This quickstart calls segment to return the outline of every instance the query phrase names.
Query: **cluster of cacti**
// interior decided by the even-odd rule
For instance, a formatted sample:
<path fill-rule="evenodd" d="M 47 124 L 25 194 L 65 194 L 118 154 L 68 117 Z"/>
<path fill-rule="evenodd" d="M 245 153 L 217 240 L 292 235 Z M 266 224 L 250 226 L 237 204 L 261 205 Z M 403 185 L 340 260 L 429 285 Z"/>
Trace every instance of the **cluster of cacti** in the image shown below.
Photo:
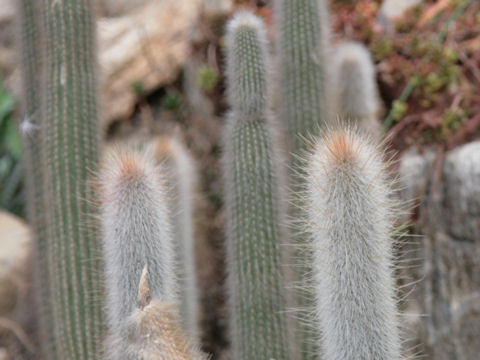
<path fill-rule="evenodd" d="M 327 66 L 329 59 L 327 1 L 286 1 L 276 1 L 276 21 L 279 38 L 276 54 L 279 73 L 276 84 L 279 94 L 273 107 L 288 130 L 286 149 L 292 152 L 290 184 L 295 204 L 290 214 L 294 222 L 302 225 L 301 231 L 284 239 L 281 234 L 282 202 L 289 196 L 280 188 L 282 168 L 273 135 L 279 132 L 281 125 L 275 122 L 270 111 L 272 93 L 268 76 L 271 71 L 265 36 L 266 32 L 259 18 L 243 12 L 236 15 L 227 28 L 227 90 L 231 111 L 227 118 L 223 167 L 225 187 L 227 226 L 227 266 L 228 270 L 233 352 L 234 359 L 263 358 L 338 359 L 397 358 L 399 354 L 398 330 L 392 273 L 390 229 L 392 225 L 388 183 L 381 153 L 359 131 L 341 130 L 345 122 L 379 135 L 375 117 L 379 104 L 373 67 L 368 53 L 359 45 L 350 44 L 340 46 L 334 59 L 339 60 L 328 80 L 334 89 L 327 87 Z M 297 323 L 292 326 L 286 312 L 268 310 L 269 317 L 264 316 L 267 304 L 292 297 L 285 294 L 287 285 L 277 264 L 280 259 L 284 264 L 293 263 L 297 272 L 293 296 Z M 276 337 L 285 347 L 277 348 L 277 342 L 271 340 L 267 321 L 274 320 L 291 328 Z M 312 152 L 310 139 L 315 139 L 324 128 L 327 137 L 316 145 L 313 155 L 306 159 L 304 154 Z M 277 237 L 292 244 L 296 250 L 293 254 L 279 250 Z M 291 350 L 280 336 L 295 336 L 295 344 Z M 340 125 L 340 129 L 328 135 L 333 124 Z M 266 231 L 266 226 L 275 226 L 277 230 Z M 265 270 L 274 268 L 273 278 Z M 261 299 L 266 294 L 259 289 L 267 289 L 267 300 Z M 330 111 L 340 119 L 331 118 Z"/>
<path fill-rule="evenodd" d="M 227 278 L 232 358 L 237 359 L 398 359 L 400 351 L 396 313 L 390 233 L 393 221 L 389 182 L 380 150 L 365 137 L 350 129 L 328 130 L 336 115 L 372 132 L 377 132 L 378 93 L 375 86 L 373 65 L 367 51 L 358 45 L 342 45 L 330 61 L 327 2 L 323 0 L 280 0 L 274 3 L 278 38 L 275 61 L 271 61 L 266 28 L 261 19 L 245 10 L 235 15 L 227 27 L 227 93 L 230 109 L 223 135 L 224 148 L 223 165 L 225 191 Z M 99 146 L 93 17 L 89 0 L 42 0 L 39 5 L 32 0 L 21 0 L 25 91 L 25 140 L 29 181 L 30 216 L 36 233 L 38 277 L 44 351 L 47 359 L 116 359 L 149 360 L 204 359 L 199 346 L 198 311 L 194 237 L 194 201 L 195 173 L 193 163 L 180 141 L 162 136 L 147 147 L 108 150 L 98 171 Z M 289 215 L 304 228 L 286 233 L 286 203 L 293 198 L 295 205 Z M 292 280 L 286 274 L 288 265 L 294 263 L 297 271 Z M 333 76 L 327 84 L 327 65 L 333 61 Z M 302 309 L 289 319 L 289 305 Z M 96 193 L 91 183 L 93 173 L 98 176 Z M 275 83 L 270 79 L 275 66 L 279 73 Z M 94 215 L 101 223 L 102 246 Z M 288 163 L 280 156 L 284 151 L 292 154 Z M 328 134 L 312 142 L 305 140 L 319 137 L 321 129 Z M 108 329 L 101 323 L 105 311 Z M 281 136 L 282 122 L 287 133 Z M 291 168 L 289 180 L 283 178 Z"/>

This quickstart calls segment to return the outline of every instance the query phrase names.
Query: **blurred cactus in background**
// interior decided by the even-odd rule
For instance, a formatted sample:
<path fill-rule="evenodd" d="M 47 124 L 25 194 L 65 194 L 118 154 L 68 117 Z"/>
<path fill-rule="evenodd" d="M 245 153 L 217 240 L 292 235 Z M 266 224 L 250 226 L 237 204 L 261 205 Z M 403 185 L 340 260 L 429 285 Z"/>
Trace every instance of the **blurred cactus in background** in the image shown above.
<path fill-rule="evenodd" d="M 233 359 L 290 359 L 285 302 L 285 285 L 282 274 L 281 244 L 284 240 L 282 227 L 281 184 L 280 156 L 274 137 L 274 123 L 268 108 L 269 82 L 268 77 L 269 63 L 267 49 L 266 30 L 261 19 L 248 12 L 238 12 L 227 27 L 227 65 L 228 97 L 231 108 L 224 133 L 224 149 L 223 166 L 226 210 L 227 214 L 227 258 L 229 303 Z"/>
<path fill-rule="evenodd" d="M 333 56 L 333 73 L 331 82 L 332 100 L 334 108 L 333 113 L 348 124 L 355 126 L 365 131 L 374 137 L 379 138 L 381 134 L 381 129 L 379 120 L 380 106 L 380 100 L 377 86 L 375 70 L 373 60 L 369 51 L 365 46 L 359 43 L 351 42 L 339 45 Z"/>
<path fill-rule="evenodd" d="M 177 272 L 181 319 L 185 330 L 192 338 L 199 338 L 199 302 L 195 253 L 195 222 L 194 215 L 196 199 L 196 171 L 193 160 L 187 150 L 181 142 L 173 138 L 162 136 L 155 140 L 152 145 L 154 155 L 158 160 L 163 170 L 168 192 L 168 210 L 172 219 L 173 235 L 173 245 L 175 249 L 175 261 Z"/>

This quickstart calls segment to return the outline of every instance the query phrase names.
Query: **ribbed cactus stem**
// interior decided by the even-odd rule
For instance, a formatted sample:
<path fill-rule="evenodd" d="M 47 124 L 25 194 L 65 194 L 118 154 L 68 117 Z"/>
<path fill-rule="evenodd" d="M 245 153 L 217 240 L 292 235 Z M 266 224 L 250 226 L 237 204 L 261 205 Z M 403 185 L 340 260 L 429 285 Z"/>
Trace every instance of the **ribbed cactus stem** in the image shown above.
<path fill-rule="evenodd" d="M 364 359 L 400 360 L 400 347 L 392 256 L 392 233 L 394 208 L 391 196 L 391 187 L 382 158 L 382 152 L 365 138 L 350 130 L 338 130 L 332 132 L 317 143 L 309 160 L 306 193 L 308 219 L 307 223 L 314 255 L 314 285 L 316 296 L 316 310 L 323 335 L 321 344 L 325 360 Z"/>
<path fill-rule="evenodd" d="M 381 133 L 381 128 L 378 119 L 380 108 L 379 97 L 373 60 L 368 49 L 362 44 L 353 42 L 349 42 L 339 46 L 336 50 L 334 54 L 332 84 L 334 113 L 339 116 L 341 120 L 348 124 L 355 124 L 358 128 L 363 130 L 375 137 L 379 137 Z"/>
<path fill-rule="evenodd" d="M 129 339 L 127 348 L 124 356 L 127 358 L 146 360 L 205 360 L 206 358 L 196 346 L 192 345 L 187 335 L 184 333 L 180 319 L 178 315 L 178 310 L 175 305 L 153 297 L 147 280 L 148 270 L 147 265 L 143 270 L 138 289 L 137 305 L 131 316 L 127 319 L 126 330 Z"/>
<path fill-rule="evenodd" d="M 281 119 L 288 128 L 294 146 L 291 150 L 296 151 L 305 147 L 305 138 L 317 134 L 319 130 L 325 127 L 328 118 L 326 94 L 327 59 L 329 42 L 329 35 L 328 6 L 326 0 L 276 0 L 274 4 L 275 8 L 275 23 L 278 34 L 277 49 L 278 53 L 279 91 L 279 103 Z"/>
<path fill-rule="evenodd" d="M 23 159 L 25 172 L 27 212 L 30 224 L 33 230 L 35 249 L 35 264 L 33 273 L 35 278 L 36 290 L 36 306 L 39 322 L 42 351 L 46 358 L 55 359 L 52 317 L 52 307 L 49 298 L 48 258 L 45 254 L 47 247 L 46 225 L 44 216 L 45 204 L 43 182 L 43 168 L 39 165 L 41 161 L 42 141 L 40 135 L 40 129 L 42 125 L 41 106 L 41 81 L 43 51 L 41 33 L 41 3 L 34 0 L 20 0 L 18 4 L 18 9 L 21 33 L 23 92 L 23 101 L 22 105 L 23 115 L 19 122 L 19 127 L 22 138 L 24 152 Z"/>
<path fill-rule="evenodd" d="M 164 170 L 169 194 L 169 211 L 172 217 L 173 233 L 173 241 L 175 249 L 175 258 L 177 266 L 178 284 L 180 303 L 180 314 L 185 331 L 193 338 L 197 338 L 199 334 L 199 313 L 198 309 L 199 305 L 195 255 L 195 226 L 194 217 L 196 198 L 196 173 L 193 160 L 184 145 L 178 139 L 166 137 L 160 137 L 153 143 L 153 150 L 155 155 L 161 163 Z"/>
<path fill-rule="evenodd" d="M 299 158 L 307 146 L 305 139 L 310 139 L 324 129 L 330 120 L 329 111 L 331 107 L 327 102 L 329 63 L 329 29 L 328 0 L 275 0 L 274 5 L 275 24 L 278 37 L 277 43 L 278 65 L 278 112 L 283 123 L 288 130 L 287 145 L 292 154 L 290 183 L 294 199 L 297 200 L 296 195 L 302 191 L 304 184 L 303 168 Z M 296 253 L 292 255 L 295 266 L 296 301 L 289 304 L 299 322 L 294 332 L 301 359 L 316 359 L 319 351 L 315 347 L 320 334 L 316 328 L 309 326 L 308 322 L 312 315 L 314 294 L 311 292 L 310 279 L 312 259 L 308 242 L 304 235 L 297 231 L 291 242 L 295 244 Z M 294 201 L 295 205 L 290 211 L 290 216 L 295 222 L 306 217 L 298 201 Z"/>
<path fill-rule="evenodd" d="M 233 359 L 291 359 L 289 352 L 282 271 L 281 245 L 282 241 L 280 187 L 282 183 L 278 166 L 279 154 L 275 147 L 271 121 L 267 108 L 267 74 L 268 62 L 266 46 L 266 33 L 262 20 L 247 12 L 239 12 L 227 26 L 227 60 L 228 92 L 231 109 L 224 135 L 225 148 L 223 162 L 223 168 L 226 197 L 225 201 L 227 216 L 227 253 L 228 285 L 231 319 L 232 349 Z"/>
<path fill-rule="evenodd" d="M 106 355 L 111 359 L 123 359 L 125 347 L 129 340 L 125 331 L 129 317 L 137 307 L 138 283 L 146 263 L 148 267 L 148 282 L 150 286 L 151 297 L 166 302 L 173 302 L 177 299 L 174 260 L 174 251 L 171 226 L 168 211 L 165 182 L 153 156 L 147 152 L 140 152 L 116 149 L 109 152 L 105 157 L 100 174 L 101 221 L 102 225 L 104 254 L 106 266 L 107 308 L 110 342 L 107 346 Z"/>
<path fill-rule="evenodd" d="M 44 74 L 41 133 L 41 170 L 44 175 L 45 206 L 41 210 L 46 220 L 46 242 L 39 251 L 39 263 L 48 268 L 48 283 L 39 286 L 49 286 L 49 293 L 42 294 L 46 309 L 52 306 L 51 320 L 52 337 L 55 341 L 55 354 L 48 359 L 100 359 L 102 331 L 102 278 L 103 268 L 101 258 L 100 240 L 95 231 L 95 221 L 91 214 L 94 201 L 93 189 L 89 185 L 91 174 L 97 169 L 99 141 L 96 71 L 95 31 L 93 11 L 90 0 L 42 0 L 41 4 L 42 28 L 45 38 L 41 44 L 45 49 Z"/>

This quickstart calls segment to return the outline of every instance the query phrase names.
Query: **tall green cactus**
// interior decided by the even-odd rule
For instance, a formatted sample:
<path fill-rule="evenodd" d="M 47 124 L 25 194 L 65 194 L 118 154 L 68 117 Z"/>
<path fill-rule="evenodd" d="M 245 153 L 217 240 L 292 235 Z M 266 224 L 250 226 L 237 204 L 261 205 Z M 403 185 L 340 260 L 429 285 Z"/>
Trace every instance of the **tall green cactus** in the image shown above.
<path fill-rule="evenodd" d="M 227 26 L 227 62 L 228 92 L 231 109 L 224 135 L 225 150 L 223 161 L 224 180 L 226 192 L 228 289 L 230 297 L 231 325 L 233 359 L 292 359 L 289 354 L 284 289 L 281 264 L 281 244 L 282 240 L 280 191 L 279 154 L 275 146 L 267 100 L 268 86 L 267 71 L 268 67 L 266 31 L 261 20 L 248 12 L 239 12 Z"/>
<path fill-rule="evenodd" d="M 391 187 L 380 150 L 367 139 L 351 130 L 336 130 L 319 140 L 309 160 L 306 194 L 308 214 L 306 225 L 310 233 L 314 257 L 313 273 L 316 296 L 316 311 L 323 333 L 321 345 L 325 360 L 360 359 L 400 360 L 399 326 L 396 306 L 395 283 L 393 276 L 392 233 L 395 210 L 391 197 Z"/>
<path fill-rule="evenodd" d="M 318 134 L 319 129 L 324 128 L 328 118 L 326 91 L 327 62 L 329 31 L 327 0 L 278 0 L 274 2 L 275 12 L 275 24 L 278 35 L 277 45 L 279 88 L 280 114 L 284 125 L 288 127 L 289 133 L 294 143 L 291 150 L 296 151 L 305 147 L 304 138 Z"/>
<path fill-rule="evenodd" d="M 169 209 L 172 220 L 175 254 L 177 269 L 180 306 L 180 313 L 185 332 L 195 339 L 199 337 L 199 310 L 199 304 L 195 255 L 195 224 L 194 213 L 196 200 L 195 198 L 196 174 L 193 160 L 184 145 L 178 139 L 161 136 L 153 144 L 153 150 L 156 157 L 160 162 L 164 170 L 169 194 Z"/>
<path fill-rule="evenodd" d="M 290 215 L 296 222 L 304 217 L 301 200 L 297 195 L 304 188 L 303 164 L 298 159 L 308 144 L 305 140 L 317 135 L 321 129 L 325 129 L 330 117 L 327 101 L 327 82 L 329 46 L 329 35 L 328 6 L 326 0 L 278 0 L 274 2 L 275 12 L 275 24 L 278 35 L 277 46 L 278 65 L 279 113 L 283 123 L 288 129 L 287 139 L 291 142 L 288 146 L 293 155 L 292 160 L 290 185 L 294 195 L 295 208 L 291 208 Z M 294 240 L 297 252 L 294 256 L 296 263 L 296 280 L 297 300 L 288 306 L 295 308 L 298 325 L 295 331 L 301 359 L 316 359 L 318 352 L 316 348 L 317 340 L 321 335 L 316 327 L 311 324 L 314 296 L 310 280 L 312 258 L 306 236 L 297 230 Z"/>
<path fill-rule="evenodd" d="M 174 248 L 164 176 L 160 171 L 153 156 L 148 152 L 144 153 L 135 151 L 115 150 L 106 156 L 100 175 L 101 218 L 103 234 L 103 244 L 106 266 L 107 308 L 110 341 L 107 345 L 107 355 L 111 360 L 124 358 L 129 336 L 126 331 L 129 318 L 137 307 L 138 282 L 144 266 L 148 266 L 148 282 L 150 286 L 152 299 L 157 299 L 169 303 L 177 301 L 177 283 L 175 271 Z M 139 356 L 132 356 L 127 359 L 135 359 Z"/>
<path fill-rule="evenodd" d="M 103 334 L 102 315 L 102 265 L 99 238 L 96 233 L 94 220 L 92 216 L 93 190 L 89 185 L 89 180 L 98 163 L 99 138 L 96 73 L 95 30 L 92 6 L 90 0 L 41 0 L 41 8 L 45 50 L 42 112 L 41 143 L 41 166 L 44 177 L 45 206 L 35 211 L 43 212 L 46 224 L 46 242 L 39 242 L 39 264 L 47 268 L 46 283 L 38 284 L 42 288 L 48 285 L 48 290 L 43 294 L 42 301 L 46 309 L 53 307 L 48 320 L 51 327 L 55 352 L 49 355 L 48 359 L 100 359 L 101 339 Z"/>
<path fill-rule="evenodd" d="M 49 298 L 48 257 L 37 255 L 45 253 L 47 240 L 44 212 L 45 206 L 43 184 L 43 168 L 39 165 L 41 161 L 42 141 L 40 135 L 40 130 L 42 118 L 41 113 L 41 96 L 42 92 L 41 81 L 43 51 L 41 33 L 41 3 L 34 0 L 22 0 L 18 3 L 19 17 L 21 28 L 22 68 L 23 84 L 23 101 L 22 106 L 23 116 L 20 121 L 19 126 L 22 137 L 24 152 L 24 167 L 25 171 L 27 212 L 30 224 L 33 230 L 35 245 L 35 282 L 39 284 L 36 305 L 41 330 L 40 334 L 42 351 L 49 358 L 54 358 L 54 346 L 51 302 L 44 300 Z"/>

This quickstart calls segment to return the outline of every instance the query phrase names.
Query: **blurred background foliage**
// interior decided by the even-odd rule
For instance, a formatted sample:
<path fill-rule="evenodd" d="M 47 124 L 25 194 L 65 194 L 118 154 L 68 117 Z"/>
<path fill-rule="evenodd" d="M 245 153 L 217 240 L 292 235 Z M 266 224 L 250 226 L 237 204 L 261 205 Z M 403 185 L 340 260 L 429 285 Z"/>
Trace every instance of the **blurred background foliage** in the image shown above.
<path fill-rule="evenodd" d="M 15 100 L 13 95 L 4 85 L 3 77 L 0 74 L 0 208 L 20 216 L 24 216 L 23 193 L 23 173 L 22 164 L 20 160 L 22 152 L 21 143 L 14 115 Z"/>

